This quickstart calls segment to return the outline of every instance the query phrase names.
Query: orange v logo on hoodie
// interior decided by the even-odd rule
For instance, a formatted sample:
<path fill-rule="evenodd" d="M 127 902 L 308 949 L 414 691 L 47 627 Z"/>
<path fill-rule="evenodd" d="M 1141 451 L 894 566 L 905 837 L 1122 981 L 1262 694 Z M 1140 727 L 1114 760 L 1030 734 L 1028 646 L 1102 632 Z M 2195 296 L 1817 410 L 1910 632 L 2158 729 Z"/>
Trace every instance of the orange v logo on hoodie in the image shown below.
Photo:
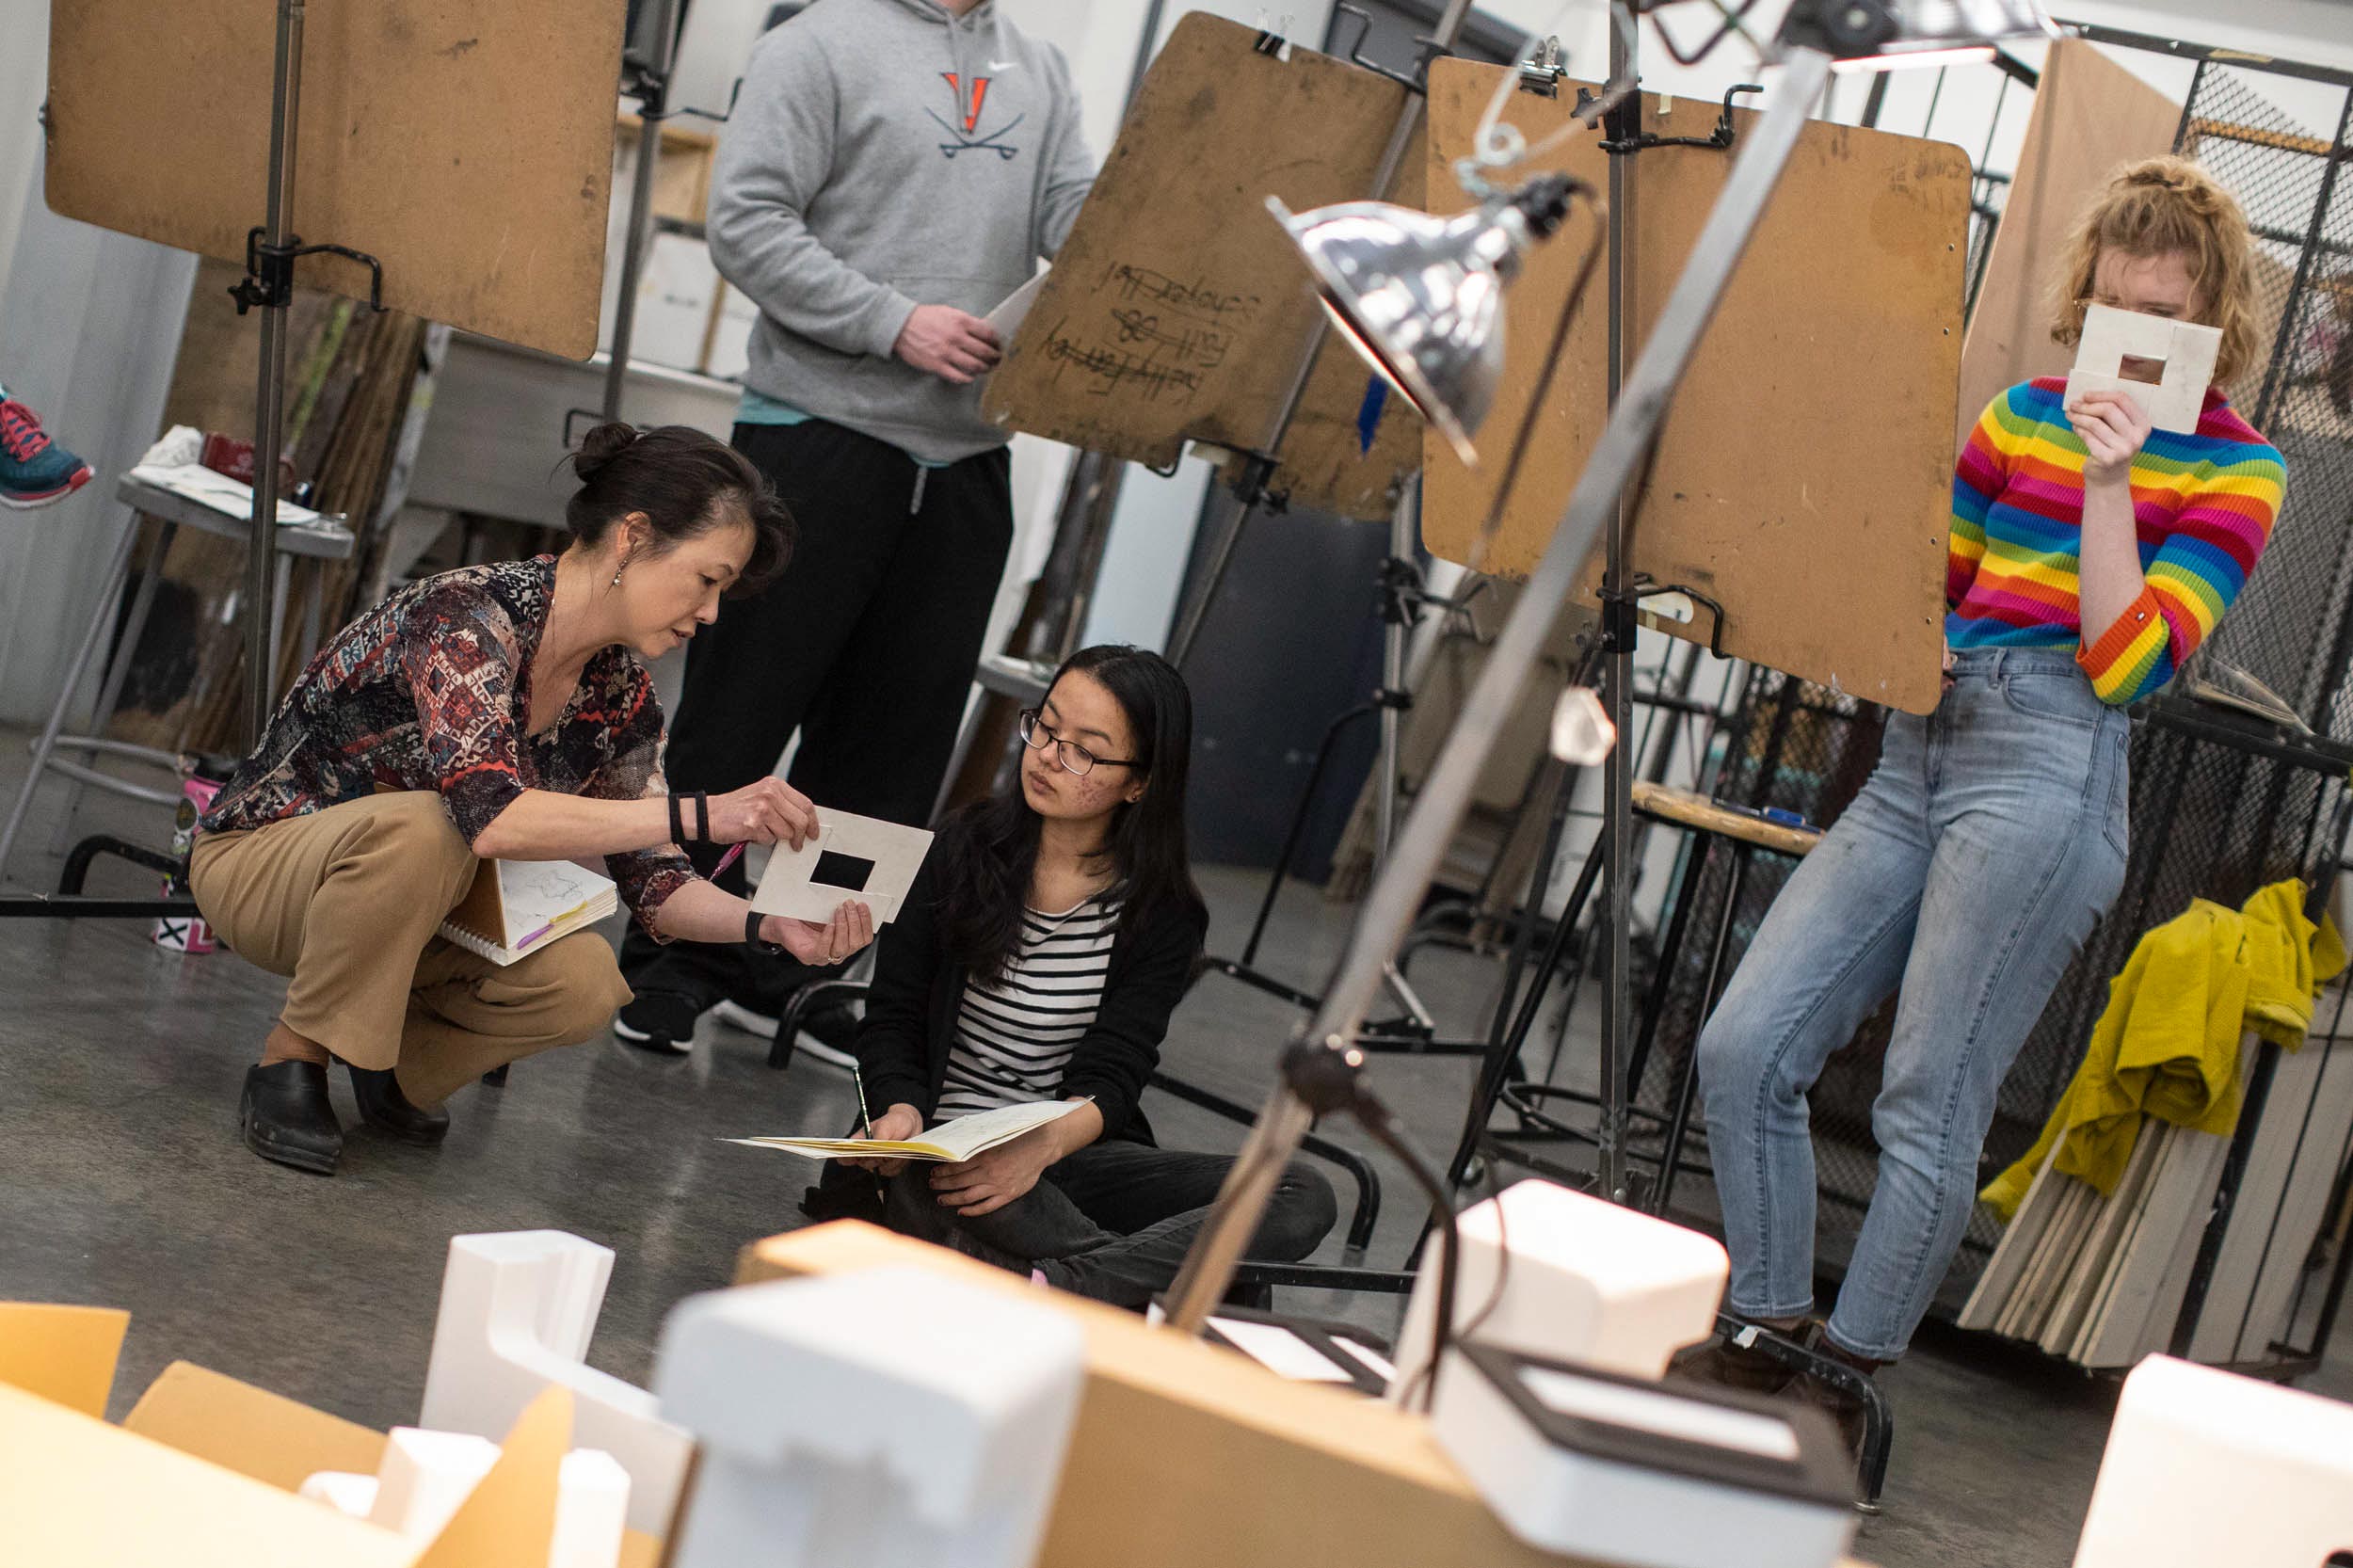
<path fill-rule="evenodd" d="M 941 73 L 957 98 L 963 116 L 963 129 L 967 136 L 975 135 L 991 78 L 977 75 L 972 81 L 968 95 L 962 85 L 958 72 L 950 72 Z"/>

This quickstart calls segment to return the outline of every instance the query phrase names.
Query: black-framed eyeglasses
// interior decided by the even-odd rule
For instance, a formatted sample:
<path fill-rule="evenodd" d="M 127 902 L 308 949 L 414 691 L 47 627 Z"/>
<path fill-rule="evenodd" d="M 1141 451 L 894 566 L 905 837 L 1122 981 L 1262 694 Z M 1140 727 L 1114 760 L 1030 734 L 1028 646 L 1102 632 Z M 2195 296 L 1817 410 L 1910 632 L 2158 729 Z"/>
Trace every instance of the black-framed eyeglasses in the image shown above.
<path fill-rule="evenodd" d="M 1039 709 L 1023 710 L 1019 714 L 1018 732 L 1022 743 L 1031 749 L 1041 750 L 1052 749 L 1057 764 L 1073 775 L 1084 776 L 1096 765 L 1135 766 L 1135 760 L 1098 757 L 1080 744 L 1064 738 L 1043 719 Z"/>

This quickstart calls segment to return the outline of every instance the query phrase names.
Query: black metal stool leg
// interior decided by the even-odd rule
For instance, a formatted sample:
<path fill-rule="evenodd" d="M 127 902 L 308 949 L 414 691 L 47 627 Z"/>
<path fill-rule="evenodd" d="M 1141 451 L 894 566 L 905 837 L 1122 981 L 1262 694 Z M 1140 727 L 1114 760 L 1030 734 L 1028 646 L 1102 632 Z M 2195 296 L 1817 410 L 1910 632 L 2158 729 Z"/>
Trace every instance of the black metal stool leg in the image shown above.
<path fill-rule="evenodd" d="M 1659 1176 L 1649 1212 L 1663 1217 L 1671 1202 L 1673 1189 L 1679 1176 L 1698 1080 L 1698 1033 L 1696 1030 L 1679 1075 L 1676 1094 L 1662 1151 Z M 1717 924 L 1700 994 L 1699 1021 L 1703 1028 L 1718 998 L 1724 962 L 1751 863 L 1752 851 L 1746 844 L 1736 844 L 1724 902 Z"/>
<path fill-rule="evenodd" d="M 868 987 L 868 981 L 835 978 L 805 984 L 792 993 L 780 1013 L 776 1034 L 768 1051 L 767 1065 L 773 1069 L 788 1067 L 794 1053 L 796 1036 L 802 1020 L 823 1000 L 837 998 L 846 1000 L 864 996 Z"/>
<path fill-rule="evenodd" d="M 1577 921 L 1599 875 L 1601 844 L 1598 839 L 1580 873 L 1509 1028 L 1492 1040 L 1458 1146 L 1447 1171 L 1449 1190 L 1460 1187 L 1478 1151 L 1478 1144 L 1504 1087 L 1513 1079 L 1520 1053 L 1540 1014 L 1549 983 L 1575 935 Z"/>
<path fill-rule="evenodd" d="M 1709 836 L 1693 834 L 1689 844 L 1689 859 L 1667 930 L 1656 956 L 1653 983 L 1645 1001 L 1640 1030 L 1627 1063 L 1626 1100 L 1629 1104 L 1640 1089 L 1671 989 L 1689 916 L 1704 876 L 1712 843 Z"/>

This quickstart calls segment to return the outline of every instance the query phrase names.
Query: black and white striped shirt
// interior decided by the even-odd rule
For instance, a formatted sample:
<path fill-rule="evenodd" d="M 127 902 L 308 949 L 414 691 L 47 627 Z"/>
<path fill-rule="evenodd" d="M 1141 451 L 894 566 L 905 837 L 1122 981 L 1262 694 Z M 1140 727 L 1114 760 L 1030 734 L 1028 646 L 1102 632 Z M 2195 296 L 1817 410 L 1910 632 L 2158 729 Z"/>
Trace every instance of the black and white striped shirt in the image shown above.
<path fill-rule="evenodd" d="M 968 978 L 936 1114 L 941 1119 L 1053 1097 L 1075 1047 L 1096 1019 L 1123 902 L 1108 890 L 1058 916 L 1024 909 L 1022 936 L 1002 975 L 993 983 Z"/>

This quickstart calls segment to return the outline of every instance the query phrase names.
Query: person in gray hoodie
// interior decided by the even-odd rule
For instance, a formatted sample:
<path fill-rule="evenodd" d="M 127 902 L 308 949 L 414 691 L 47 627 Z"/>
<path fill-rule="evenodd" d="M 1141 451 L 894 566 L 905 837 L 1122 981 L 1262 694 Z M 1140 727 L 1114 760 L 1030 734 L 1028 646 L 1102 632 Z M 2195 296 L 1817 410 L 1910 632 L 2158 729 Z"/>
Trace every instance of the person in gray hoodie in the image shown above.
<path fill-rule="evenodd" d="M 798 730 L 790 783 L 820 807 L 918 824 L 927 820 L 949 759 L 1013 532 L 1006 433 L 980 417 L 979 384 L 1003 347 L 984 315 L 1030 279 L 1064 240 L 1094 179 L 1068 66 L 1057 48 L 1021 34 L 990 0 L 820 0 L 759 40 L 715 159 L 706 233 L 717 269 L 760 308 L 733 441 L 771 479 L 799 523 L 796 553 L 784 577 L 694 639 L 665 762 L 672 789 L 723 793 L 770 773 Z M 686 1050 L 698 1015 L 717 1003 L 728 1022 L 765 1034 L 792 988 L 825 972 L 745 950 L 667 945 L 632 934 L 621 958 L 635 997 L 615 1022 L 617 1035 L 650 1048 Z M 743 891 L 740 863 L 720 881 Z"/>

